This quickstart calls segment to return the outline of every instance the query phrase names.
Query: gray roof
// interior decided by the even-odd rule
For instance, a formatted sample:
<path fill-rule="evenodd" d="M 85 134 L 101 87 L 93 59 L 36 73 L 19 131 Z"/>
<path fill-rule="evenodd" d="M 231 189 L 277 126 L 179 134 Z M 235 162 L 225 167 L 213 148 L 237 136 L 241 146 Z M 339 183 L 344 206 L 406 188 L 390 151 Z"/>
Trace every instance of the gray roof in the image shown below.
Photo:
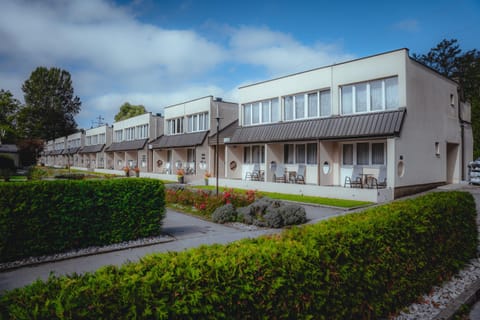
<path fill-rule="evenodd" d="M 139 150 L 144 148 L 146 143 L 148 139 L 144 139 L 140 140 L 136 140 L 119 142 L 115 142 L 105 149 L 105 151 L 109 152 L 120 151 Z"/>
<path fill-rule="evenodd" d="M 237 128 L 229 143 L 234 144 L 259 143 L 311 140 L 321 139 L 322 140 L 333 139 L 356 138 L 399 136 L 404 118 L 407 110 L 403 108 L 394 111 L 390 111 L 343 116 L 337 116 L 326 118 L 298 121 L 285 122 L 265 125 L 241 127 Z"/>
<path fill-rule="evenodd" d="M 0 153 L 17 153 L 18 151 L 18 147 L 14 144 L 0 144 Z"/>
<path fill-rule="evenodd" d="M 225 142 L 224 138 L 231 138 L 238 127 L 238 120 L 236 120 L 231 123 L 222 129 L 220 130 L 219 139 L 219 144 L 224 144 Z M 209 145 L 215 145 L 216 143 L 216 133 L 212 133 L 208 138 Z"/>
<path fill-rule="evenodd" d="M 77 153 L 80 149 L 80 147 L 76 147 L 72 148 L 69 148 L 64 150 L 63 154 L 73 154 Z"/>
<path fill-rule="evenodd" d="M 96 145 L 92 145 L 83 147 L 79 152 L 80 153 L 94 153 L 101 152 L 105 145 L 106 144 L 98 144 Z"/>
<path fill-rule="evenodd" d="M 209 131 L 202 131 L 204 132 L 199 132 L 167 136 L 165 135 L 156 140 L 152 144 L 152 149 L 167 148 L 171 148 L 190 147 L 202 145 Z"/>
<path fill-rule="evenodd" d="M 49 155 L 60 155 L 64 153 L 64 149 L 60 149 L 62 150 L 55 150 L 51 151 L 51 154 Z"/>

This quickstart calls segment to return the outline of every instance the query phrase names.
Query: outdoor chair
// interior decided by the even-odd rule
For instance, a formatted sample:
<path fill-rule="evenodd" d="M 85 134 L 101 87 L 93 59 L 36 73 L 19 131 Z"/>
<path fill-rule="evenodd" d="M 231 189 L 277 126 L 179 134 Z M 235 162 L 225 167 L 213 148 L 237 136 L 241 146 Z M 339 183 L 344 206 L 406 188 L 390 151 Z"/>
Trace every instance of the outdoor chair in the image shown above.
<path fill-rule="evenodd" d="M 295 179 L 295 183 L 301 184 L 305 184 L 305 178 L 306 166 L 303 164 L 299 164 Z"/>
<path fill-rule="evenodd" d="M 245 179 L 246 180 L 252 180 L 258 181 L 260 178 L 260 165 L 259 163 L 255 163 L 251 172 L 246 172 Z"/>
<path fill-rule="evenodd" d="M 362 169 L 358 166 L 354 165 L 353 168 L 351 177 L 347 176 L 345 177 L 344 186 L 346 188 L 348 184 L 351 188 L 354 187 L 363 187 L 362 177 L 361 175 Z"/>
<path fill-rule="evenodd" d="M 283 164 L 278 164 L 275 171 L 273 176 L 274 182 L 280 182 L 285 183 L 286 181 L 285 169 Z"/>
<path fill-rule="evenodd" d="M 378 178 L 372 177 L 373 187 L 374 185 L 376 189 L 381 188 L 386 188 L 387 184 L 386 173 L 386 166 L 381 166 L 379 170 Z"/>

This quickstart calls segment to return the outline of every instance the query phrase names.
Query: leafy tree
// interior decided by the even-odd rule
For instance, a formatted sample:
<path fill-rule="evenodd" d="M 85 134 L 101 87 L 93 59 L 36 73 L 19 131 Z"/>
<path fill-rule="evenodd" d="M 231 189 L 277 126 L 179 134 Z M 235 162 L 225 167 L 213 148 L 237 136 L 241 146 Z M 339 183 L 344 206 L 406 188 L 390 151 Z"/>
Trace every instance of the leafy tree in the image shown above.
<path fill-rule="evenodd" d="M 74 95 L 71 77 L 69 72 L 58 68 L 51 68 L 39 67 L 32 72 L 29 79 L 24 82 L 22 89 L 24 91 L 25 107 L 20 110 L 17 118 L 19 130 L 23 137 L 31 139 L 38 138 L 49 140 L 76 132 L 77 125 L 73 117 L 79 113 L 81 105 L 80 98 Z"/>
<path fill-rule="evenodd" d="M 16 99 L 15 99 L 10 91 L 6 90 L 0 89 L 0 143 L 13 143 L 15 139 L 16 134 L 15 129 L 15 117 L 18 111 L 21 107 L 21 103 Z"/>
<path fill-rule="evenodd" d="M 442 40 L 436 47 L 431 49 L 427 54 L 418 55 L 414 54 L 413 58 L 422 63 L 432 68 L 442 74 L 458 82 L 460 86 L 461 99 L 471 102 L 471 114 L 472 128 L 474 140 L 474 158 L 480 157 L 480 52 L 476 49 L 464 52 L 460 48 L 457 39 Z"/>
<path fill-rule="evenodd" d="M 133 117 L 139 115 L 147 113 L 146 108 L 142 105 L 133 105 L 128 102 L 125 102 L 120 108 L 119 112 L 115 115 L 114 119 L 116 122 Z"/>

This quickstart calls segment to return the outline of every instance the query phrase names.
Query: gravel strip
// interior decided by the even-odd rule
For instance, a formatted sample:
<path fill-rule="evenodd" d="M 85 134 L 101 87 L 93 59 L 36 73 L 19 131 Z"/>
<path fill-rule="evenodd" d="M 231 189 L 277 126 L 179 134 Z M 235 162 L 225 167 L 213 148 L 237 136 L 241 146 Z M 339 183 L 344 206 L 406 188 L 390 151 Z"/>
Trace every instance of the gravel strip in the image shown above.
<path fill-rule="evenodd" d="M 24 259 L 10 262 L 0 263 L 0 272 L 21 267 L 62 260 L 79 257 L 115 251 L 131 248 L 146 246 L 161 243 L 173 241 L 176 239 L 171 236 L 163 234 L 159 236 L 138 239 L 109 245 L 100 247 L 88 247 L 52 255 L 47 255 L 36 257 L 31 257 Z"/>

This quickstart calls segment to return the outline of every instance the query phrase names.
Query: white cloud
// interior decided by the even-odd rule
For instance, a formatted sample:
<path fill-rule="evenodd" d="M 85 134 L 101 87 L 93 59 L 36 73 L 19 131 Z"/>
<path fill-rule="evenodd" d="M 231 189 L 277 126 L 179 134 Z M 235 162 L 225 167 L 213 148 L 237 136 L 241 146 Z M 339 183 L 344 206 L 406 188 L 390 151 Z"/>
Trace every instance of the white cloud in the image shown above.
<path fill-rule="evenodd" d="M 353 56 L 341 53 L 340 48 L 334 45 L 317 44 L 310 46 L 301 43 L 294 39 L 291 35 L 273 31 L 267 28 L 261 28 L 243 27 L 234 31 L 231 36 L 230 45 L 238 61 L 249 64 L 257 65 L 265 67 L 271 75 L 277 75 L 300 71 L 350 59 Z"/>
<path fill-rule="evenodd" d="M 413 19 L 405 19 L 407 20 L 403 20 L 393 25 L 394 28 L 398 30 L 404 31 L 413 32 L 419 31 L 419 23 L 417 20 Z"/>

